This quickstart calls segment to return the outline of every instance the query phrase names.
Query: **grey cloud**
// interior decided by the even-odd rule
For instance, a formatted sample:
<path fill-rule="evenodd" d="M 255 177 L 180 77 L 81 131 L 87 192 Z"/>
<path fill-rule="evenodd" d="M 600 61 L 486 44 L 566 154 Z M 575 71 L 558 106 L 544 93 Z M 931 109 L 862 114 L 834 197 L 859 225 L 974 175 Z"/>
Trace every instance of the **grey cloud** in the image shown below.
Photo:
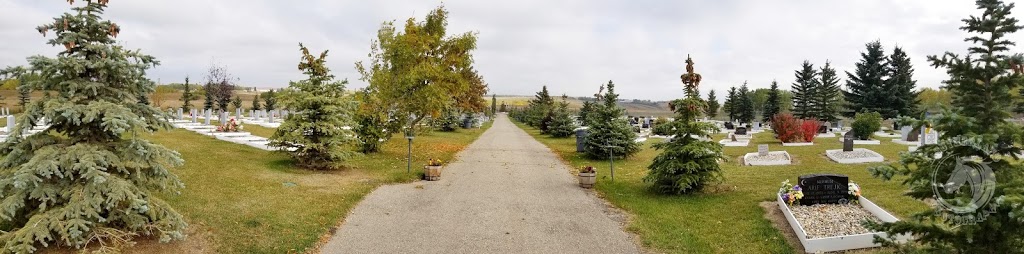
<path fill-rule="evenodd" d="M 774 78 L 786 89 L 792 81 L 793 72 L 805 58 L 820 67 L 828 60 L 841 71 L 851 70 L 866 42 L 879 39 L 888 50 L 897 44 L 906 49 L 914 61 L 920 86 L 936 87 L 946 77 L 943 71 L 929 67 L 924 57 L 946 51 L 963 52 L 967 44 L 961 40 L 967 35 L 958 30 L 960 19 L 976 12 L 970 1 L 882 0 L 850 1 L 694 1 L 610 1 L 543 1 L 539 0 L 507 1 L 448 0 L 444 3 L 451 13 L 449 33 L 479 32 L 477 66 L 495 93 L 528 95 L 547 84 L 553 93 L 580 96 L 593 94 L 599 85 L 613 79 L 625 98 L 666 100 L 683 96 L 679 79 L 687 54 L 692 55 L 704 80 L 702 94 L 711 89 L 723 90 L 747 80 L 753 88 L 767 87 Z M 330 50 L 329 64 L 338 77 L 349 79 L 353 88 L 365 86 L 353 68 L 354 62 L 364 60 L 381 22 L 395 20 L 398 25 L 413 16 L 420 18 L 440 2 L 408 0 L 363 1 L 253 1 L 233 0 L 211 1 L 194 0 L 166 1 L 141 0 L 137 1 L 112 1 L 106 16 L 125 27 L 120 40 L 130 48 L 138 48 L 159 58 L 163 64 L 150 73 L 154 80 L 179 83 L 187 75 L 199 80 L 212 61 L 226 66 L 244 85 L 277 88 L 303 77 L 295 68 L 300 40 L 315 50 Z M 0 66 L 24 64 L 24 57 L 37 54 L 52 55 L 59 50 L 51 47 L 32 29 L 67 10 L 65 1 L 8 0 L 0 2 Z M 1022 42 L 1020 34 L 1010 38 Z"/>

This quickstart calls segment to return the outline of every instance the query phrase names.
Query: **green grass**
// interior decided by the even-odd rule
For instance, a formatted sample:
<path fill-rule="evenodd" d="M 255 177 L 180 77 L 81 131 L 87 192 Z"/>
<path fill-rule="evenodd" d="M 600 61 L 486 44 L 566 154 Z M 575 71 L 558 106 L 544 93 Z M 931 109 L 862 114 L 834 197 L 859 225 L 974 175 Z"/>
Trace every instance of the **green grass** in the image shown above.
<path fill-rule="evenodd" d="M 173 170 L 187 186 L 180 195 L 160 194 L 177 210 L 183 214 L 190 225 L 190 239 L 172 244 L 140 244 L 135 251 L 176 253 L 203 248 L 208 252 L 225 253 L 270 253 L 303 252 L 315 247 L 364 196 L 380 185 L 413 181 L 422 175 L 420 168 L 428 158 L 440 158 L 448 162 L 459 151 L 478 137 L 490 124 L 483 128 L 450 133 L 435 132 L 418 136 L 413 145 L 413 170 L 411 174 L 406 173 L 406 157 L 407 141 L 399 136 L 386 143 L 381 153 L 357 156 L 349 161 L 347 169 L 327 172 L 314 172 L 296 168 L 287 155 L 223 141 L 179 129 L 155 134 L 147 138 L 180 152 L 186 164 Z M 273 130 L 248 124 L 245 129 L 257 135 L 268 135 Z"/>
<path fill-rule="evenodd" d="M 725 147 L 724 152 L 731 160 L 721 163 L 725 179 L 721 185 L 710 187 L 702 193 L 679 196 L 654 194 L 641 179 L 648 173 L 646 168 L 659 152 L 649 146 L 661 139 L 648 140 L 642 151 L 626 160 L 615 160 L 615 182 L 610 180 L 607 160 L 600 161 L 588 160 L 575 152 L 575 138 L 557 139 L 542 135 L 536 129 L 517 123 L 518 126 L 549 147 L 572 166 L 591 165 L 598 169 L 599 180 L 595 190 L 610 203 L 633 215 L 627 229 L 639 235 L 644 245 L 658 252 L 675 253 L 791 253 L 795 251 L 785 242 L 783 234 L 771 226 L 758 202 L 773 201 L 781 182 L 788 179 L 795 183 L 799 175 L 813 173 L 838 173 L 847 175 L 862 187 L 863 195 L 898 217 L 904 217 L 927 208 L 925 204 L 901 195 L 906 188 L 900 185 L 898 180 L 886 182 L 871 177 L 866 168 L 874 164 L 844 165 L 833 162 L 824 155 L 826 149 L 842 149 L 838 138 L 818 139 L 812 147 L 784 147 L 768 133 L 756 134 L 749 147 Z M 741 166 L 739 156 L 757 151 L 757 144 L 769 144 L 772 151 L 787 150 L 793 158 L 795 165 L 781 166 Z M 906 151 L 907 147 L 884 139 L 881 145 L 857 145 L 880 153 L 890 162 L 897 160 L 899 152 Z M 717 134 L 716 141 L 725 138 L 725 134 Z"/>

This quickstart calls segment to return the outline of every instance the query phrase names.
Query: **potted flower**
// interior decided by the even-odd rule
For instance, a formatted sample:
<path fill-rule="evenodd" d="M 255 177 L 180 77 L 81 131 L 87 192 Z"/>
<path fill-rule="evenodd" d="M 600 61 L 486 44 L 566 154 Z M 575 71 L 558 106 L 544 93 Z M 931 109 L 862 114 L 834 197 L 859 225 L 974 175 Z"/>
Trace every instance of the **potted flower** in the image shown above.
<path fill-rule="evenodd" d="M 799 185 L 794 185 L 790 184 L 788 180 L 783 182 L 781 187 L 779 191 L 779 194 L 786 203 L 791 206 L 795 204 L 799 204 L 800 200 L 802 199 L 804 195 L 802 189 Z"/>
<path fill-rule="evenodd" d="M 442 165 L 442 161 L 439 159 L 430 159 L 426 167 L 425 165 L 425 170 L 424 179 L 430 181 L 435 181 L 439 180 L 441 173 Z"/>
<path fill-rule="evenodd" d="M 580 186 L 584 188 L 592 188 L 596 182 L 596 170 L 591 166 L 583 166 L 579 171 L 578 177 Z"/>
<path fill-rule="evenodd" d="M 216 131 L 219 132 L 238 132 L 242 130 L 243 130 L 243 126 L 233 118 L 228 121 L 228 122 L 223 124 L 223 125 L 217 127 Z"/>

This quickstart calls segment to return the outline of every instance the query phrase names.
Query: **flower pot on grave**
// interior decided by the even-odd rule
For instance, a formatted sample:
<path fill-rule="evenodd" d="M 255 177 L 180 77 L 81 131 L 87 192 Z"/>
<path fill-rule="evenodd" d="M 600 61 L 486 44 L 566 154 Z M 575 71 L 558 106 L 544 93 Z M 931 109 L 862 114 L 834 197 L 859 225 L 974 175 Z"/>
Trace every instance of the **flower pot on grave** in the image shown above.
<path fill-rule="evenodd" d="M 425 170 L 424 179 L 428 181 L 436 181 L 440 179 L 441 174 L 442 166 L 425 166 Z"/>
<path fill-rule="evenodd" d="M 596 172 L 582 172 L 578 174 L 579 183 L 581 187 L 586 188 L 593 188 L 593 187 L 596 182 Z"/>

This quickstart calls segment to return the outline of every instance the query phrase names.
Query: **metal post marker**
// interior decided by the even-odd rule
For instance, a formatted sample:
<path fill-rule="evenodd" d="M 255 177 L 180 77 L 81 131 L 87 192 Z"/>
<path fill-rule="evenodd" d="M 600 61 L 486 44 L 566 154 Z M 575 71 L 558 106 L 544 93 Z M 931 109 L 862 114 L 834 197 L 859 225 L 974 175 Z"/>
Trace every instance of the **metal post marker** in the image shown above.
<path fill-rule="evenodd" d="M 408 146 L 407 173 L 411 173 L 411 148 L 412 142 L 414 138 L 413 133 L 410 131 L 406 133 L 406 137 L 408 140 Z"/>
<path fill-rule="evenodd" d="M 606 148 L 608 148 L 609 153 L 610 167 L 611 181 L 615 182 L 614 181 L 614 157 L 613 153 L 612 148 L 620 148 L 617 146 L 611 146 L 609 142 L 606 141 L 605 149 Z"/>

